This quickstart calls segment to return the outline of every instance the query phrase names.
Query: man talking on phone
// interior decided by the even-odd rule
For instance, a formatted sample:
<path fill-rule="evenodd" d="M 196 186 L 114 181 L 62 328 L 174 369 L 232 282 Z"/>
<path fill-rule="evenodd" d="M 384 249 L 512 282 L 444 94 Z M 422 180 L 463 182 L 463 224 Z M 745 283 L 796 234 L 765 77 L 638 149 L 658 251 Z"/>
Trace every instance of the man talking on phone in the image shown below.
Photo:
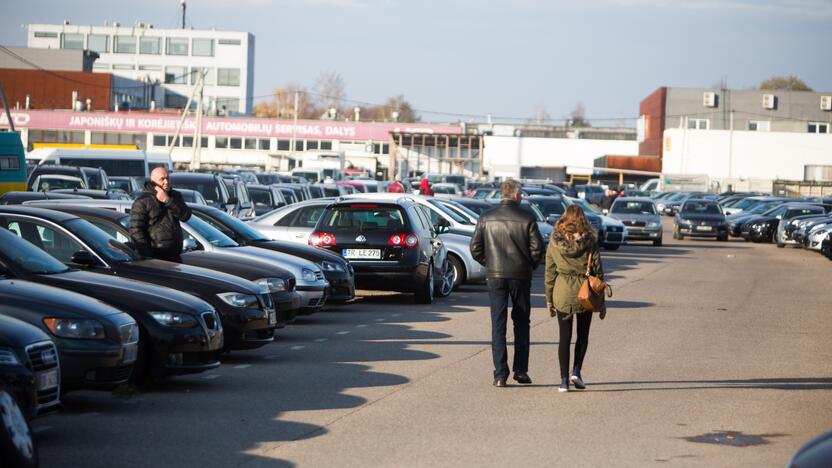
<path fill-rule="evenodd" d="M 145 183 L 143 192 L 137 197 L 132 206 L 129 231 L 135 248 L 142 256 L 181 263 L 181 253 L 183 246 L 183 236 L 179 221 L 187 221 L 191 216 L 191 210 L 186 204 L 181 194 L 171 188 L 168 169 L 162 167 L 158 167 L 152 170 L 150 180 Z"/>

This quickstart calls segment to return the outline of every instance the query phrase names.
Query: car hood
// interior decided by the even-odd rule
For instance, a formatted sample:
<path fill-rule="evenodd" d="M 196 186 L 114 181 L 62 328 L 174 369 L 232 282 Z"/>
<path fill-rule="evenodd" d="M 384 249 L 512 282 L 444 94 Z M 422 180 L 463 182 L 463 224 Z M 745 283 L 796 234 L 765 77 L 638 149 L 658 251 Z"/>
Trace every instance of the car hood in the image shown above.
<path fill-rule="evenodd" d="M 228 256 L 214 252 L 194 251 L 181 254 L 182 259 L 185 264 L 200 267 L 225 273 L 243 278 L 250 281 L 268 277 L 287 278 L 294 276 L 288 270 L 275 265 L 267 265 L 259 261 L 248 261 L 245 259 L 237 259 L 233 262 L 229 262 Z"/>
<path fill-rule="evenodd" d="M 137 261 L 120 263 L 114 266 L 127 274 L 132 274 L 134 279 L 163 285 L 167 284 L 176 285 L 177 290 L 188 292 L 197 291 L 209 292 L 213 294 L 224 292 L 238 292 L 252 294 L 262 294 L 265 290 L 254 283 L 240 277 L 221 272 L 199 267 L 154 259 L 145 259 Z M 136 279 L 135 274 L 142 277 Z"/>
<path fill-rule="evenodd" d="M 724 215 L 685 215 L 680 213 L 677 218 L 688 221 L 720 221 L 724 222 L 725 220 Z"/>
<path fill-rule="evenodd" d="M 36 275 L 35 281 L 13 280 L 0 280 L 0 304 L 6 304 L 10 307 L 20 307 L 45 313 L 52 312 L 63 317 L 72 318 L 94 318 L 122 314 L 122 311 L 103 302 L 81 294 L 37 282 L 43 275 Z"/>
<path fill-rule="evenodd" d="M 176 312 L 196 313 L 211 309 L 209 304 L 193 296 L 170 288 L 128 278 L 85 271 L 74 270 L 64 273 L 45 275 L 38 275 L 43 283 L 63 289 L 67 289 L 105 302 L 126 311 L 135 311 L 160 310 Z"/>
<path fill-rule="evenodd" d="M 271 250 L 248 246 L 243 246 L 239 247 L 231 247 L 214 249 L 214 253 L 225 255 L 231 261 L 238 261 L 241 259 L 245 259 L 249 261 L 262 263 L 268 266 L 278 266 L 288 271 L 295 276 L 297 281 L 301 281 L 302 277 L 302 269 L 305 268 L 315 271 L 321 269 L 315 264 L 307 260 L 291 255 L 287 255 Z"/>
<path fill-rule="evenodd" d="M 329 261 L 347 263 L 342 257 L 330 251 L 293 242 L 274 240 L 268 241 L 254 241 L 251 246 L 283 253 L 316 263 L 323 261 Z"/>
<path fill-rule="evenodd" d="M 595 215 L 601 220 L 603 224 L 607 225 L 620 226 L 624 226 L 622 222 L 619 220 L 609 216 L 605 215 Z"/>
<path fill-rule="evenodd" d="M 0 346 L 9 346 L 22 348 L 32 343 L 40 341 L 49 340 L 49 336 L 39 329 L 27 323 L 14 318 L 5 316 L 0 314 Z"/>
<path fill-rule="evenodd" d="M 765 216 L 759 215 L 751 218 L 746 222 L 753 223 L 757 223 L 774 221 L 778 220 L 778 218 L 773 216 Z"/>

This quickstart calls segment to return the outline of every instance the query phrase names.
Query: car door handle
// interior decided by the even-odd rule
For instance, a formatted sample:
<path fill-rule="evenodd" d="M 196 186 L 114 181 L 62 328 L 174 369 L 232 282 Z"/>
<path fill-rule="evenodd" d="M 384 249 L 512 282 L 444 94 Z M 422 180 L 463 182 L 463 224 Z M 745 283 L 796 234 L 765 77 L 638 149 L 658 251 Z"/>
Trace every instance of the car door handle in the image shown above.
<path fill-rule="evenodd" d="M 295 237 L 298 238 L 303 238 L 307 236 L 306 234 L 296 234 Z"/>

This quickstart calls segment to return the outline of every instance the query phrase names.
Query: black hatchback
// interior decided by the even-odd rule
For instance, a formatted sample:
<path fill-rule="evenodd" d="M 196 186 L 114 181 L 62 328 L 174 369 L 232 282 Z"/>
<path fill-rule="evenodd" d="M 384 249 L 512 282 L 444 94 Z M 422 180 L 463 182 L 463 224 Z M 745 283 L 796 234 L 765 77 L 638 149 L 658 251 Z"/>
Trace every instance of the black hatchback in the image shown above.
<path fill-rule="evenodd" d="M 417 203 L 404 196 L 390 201 L 353 199 L 334 203 L 327 207 L 309 238 L 309 244 L 335 252 L 350 261 L 355 271 L 355 288 L 414 292 L 417 303 L 431 303 L 447 266 L 447 250 L 438 236 L 448 226 L 432 226 L 429 217 Z"/>

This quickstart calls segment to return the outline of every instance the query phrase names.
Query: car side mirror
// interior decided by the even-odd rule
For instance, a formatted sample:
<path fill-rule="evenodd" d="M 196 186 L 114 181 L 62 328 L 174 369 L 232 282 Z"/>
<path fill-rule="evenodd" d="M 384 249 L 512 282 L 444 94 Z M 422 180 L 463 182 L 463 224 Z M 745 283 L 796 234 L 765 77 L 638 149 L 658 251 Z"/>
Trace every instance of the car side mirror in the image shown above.
<path fill-rule="evenodd" d="M 96 258 L 92 254 L 92 253 L 86 250 L 79 250 L 74 253 L 71 258 L 70 262 L 77 265 L 86 266 L 94 266 L 98 263 Z"/>
<path fill-rule="evenodd" d="M 194 239 L 189 238 L 183 240 L 183 252 L 189 252 L 194 251 L 198 249 L 198 245 Z"/>
<path fill-rule="evenodd" d="M 780 220 L 782 219 L 782 215 L 778 215 L 777 217 L 776 215 L 776 219 Z"/>

